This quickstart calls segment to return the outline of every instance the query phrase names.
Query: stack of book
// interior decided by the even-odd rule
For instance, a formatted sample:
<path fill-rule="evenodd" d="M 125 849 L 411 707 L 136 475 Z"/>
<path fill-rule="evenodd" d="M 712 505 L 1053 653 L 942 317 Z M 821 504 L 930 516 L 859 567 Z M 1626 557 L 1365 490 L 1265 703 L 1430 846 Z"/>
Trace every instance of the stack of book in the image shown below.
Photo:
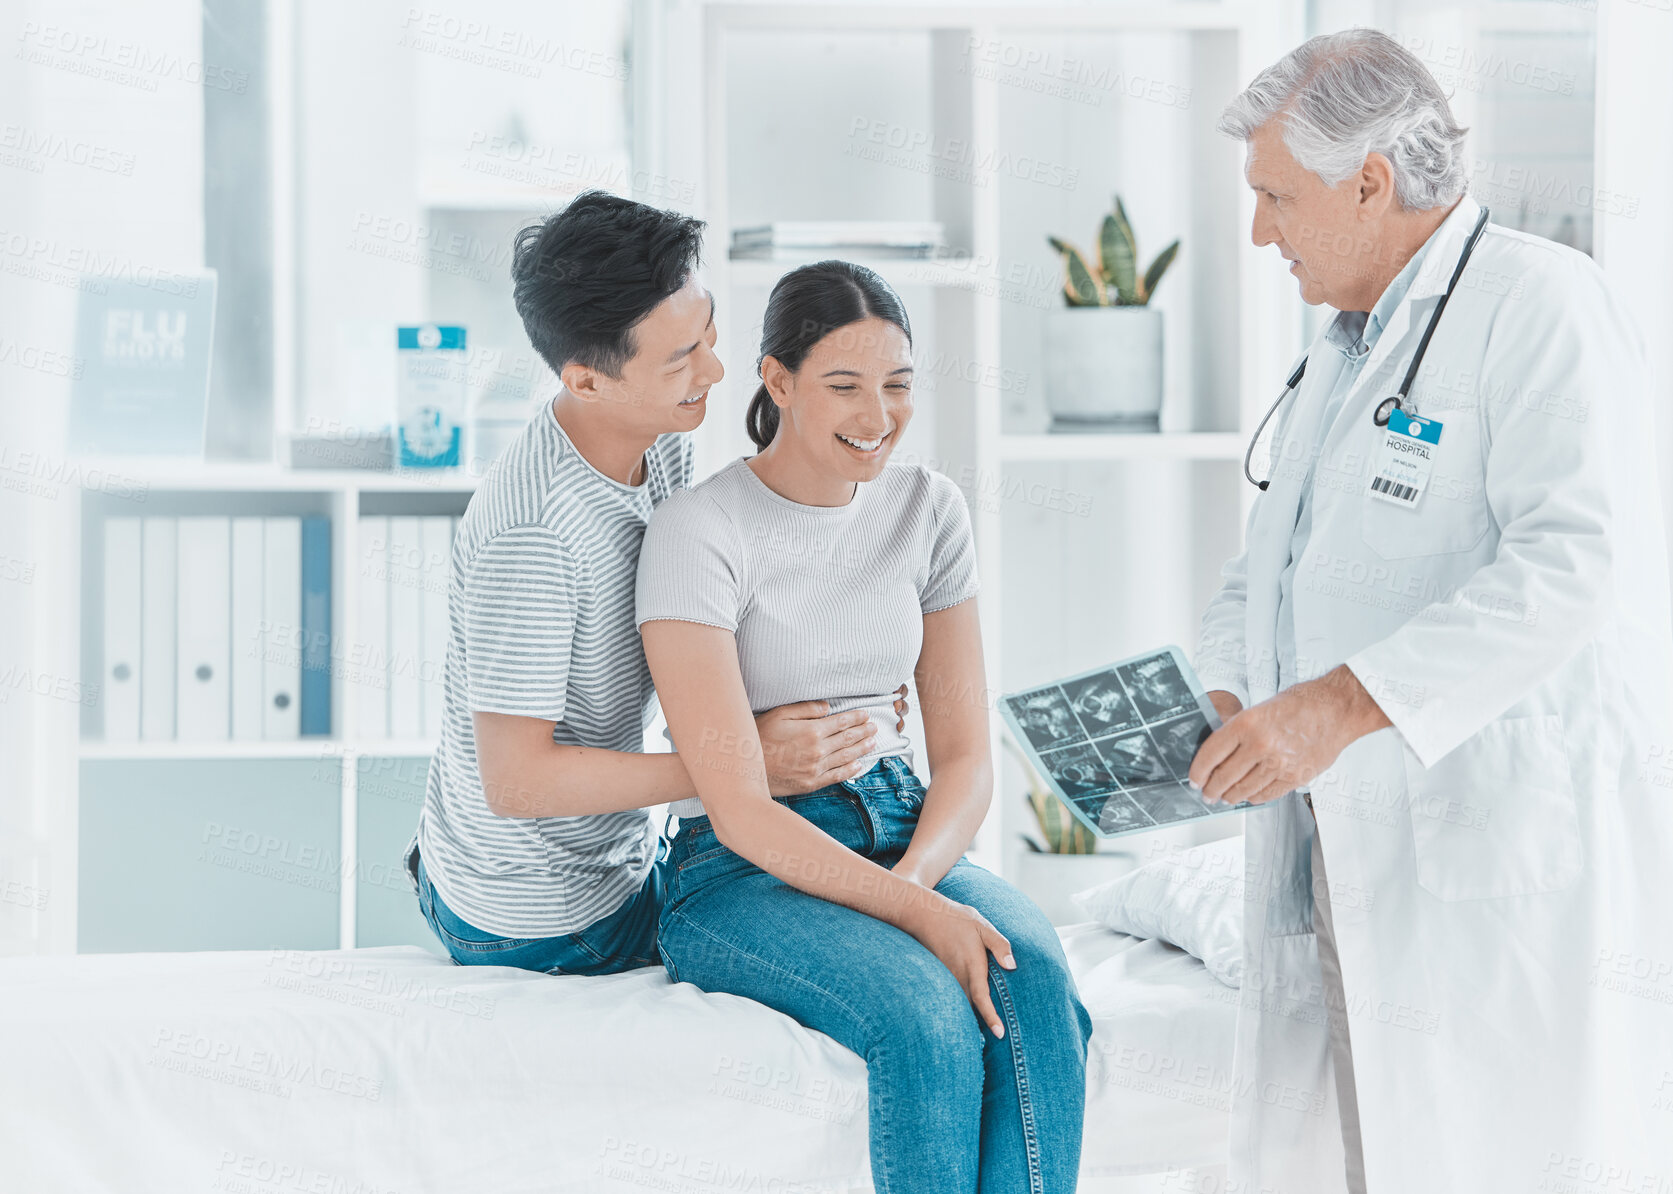
<path fill-rule="evenodd" d="M 946 246 L 943 225 L 936 221 L 786 221 L 733 230 L 731 253 L 732 259 L 813 260 L 829 257 L 924 258 L 936 256 Z"/>

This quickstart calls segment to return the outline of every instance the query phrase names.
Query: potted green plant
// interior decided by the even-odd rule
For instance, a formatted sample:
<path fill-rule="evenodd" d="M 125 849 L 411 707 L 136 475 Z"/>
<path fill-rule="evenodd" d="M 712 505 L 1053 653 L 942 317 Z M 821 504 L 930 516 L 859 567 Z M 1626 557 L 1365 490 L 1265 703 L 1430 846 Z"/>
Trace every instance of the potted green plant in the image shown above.
<path fill-rule="evenodd" d="M 1069 897 L 1115 877 L 1136 864 L 1133 854 L 1123 851 L 1098 851 L 1096 835 L 1075 817 L 1039 775 L 1007 731 L 1002 740 L 1023 771 L 1027 785 L 1027 798 L 1040 832 L 1040 841 L 1027 834 L 1019 835 L 1026 849 L 1017 856 L 1017 886 L 1042 908 L 1054 924 L 1069 924 L 1086 919 Z"/>
<path fill-rule="evenodd" d="M 1177 256 L 1181 244 L 1177 239 L 1164 248 L 1141 274 L 1136 239 L 1119 195 L 1114 198 L 1113 210 L 1104 216 L 1099 232 L 1095 257 L 1089 260 L 1077 247 L 1053 235 L 1047 241 L 1060 256 L 1064 270 L 1064 306 L 1047 313 L 1045 332 L 1046 401 L 1055 426 L 1067 430 L 1157 431 L 1163 394 L 1162 357 L 1163 335 L 1162 312 L 1149 306 L 1160 281 Z"/>

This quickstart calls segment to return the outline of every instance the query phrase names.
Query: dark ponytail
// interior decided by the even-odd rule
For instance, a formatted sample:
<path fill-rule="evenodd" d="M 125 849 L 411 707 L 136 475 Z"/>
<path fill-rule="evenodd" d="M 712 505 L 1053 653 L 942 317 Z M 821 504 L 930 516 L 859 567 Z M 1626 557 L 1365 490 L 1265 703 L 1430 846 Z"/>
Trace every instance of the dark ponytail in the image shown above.
<path fill-rule="evenodd" d="M 833 331 L 869 318 L 880 318 L 900 328 L 911 345 L 911 331 L 905 309 L 898 295 L 882 277 L 864 266 L 841 260 L 829 260 L 802 266 L 782 276 L 772 290 L 763 319 L 763 329 L 757 374 L 765 357 L 772 356 L 791 372 L 797 371 L 816 344 Z M 763 381 L 756 391 L 746 412 L 746 431 L 759 450 L 773 440 L 779 425 L 779 411 Z"/>
<path fill-rule="evenodd" d="M 746 431 L 758 450 L 766 447 L 776 434 L 779 422 L 778 410 L 763 382 L 758 387 L 746 411 Z"/>

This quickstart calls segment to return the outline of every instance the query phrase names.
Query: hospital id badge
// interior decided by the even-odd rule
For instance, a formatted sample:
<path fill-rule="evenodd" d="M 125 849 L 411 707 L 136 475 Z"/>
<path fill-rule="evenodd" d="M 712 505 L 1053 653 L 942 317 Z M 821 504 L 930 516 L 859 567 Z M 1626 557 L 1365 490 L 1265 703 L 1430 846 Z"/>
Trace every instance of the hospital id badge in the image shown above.
<path fill-rule="evenodd" d="M 1390 413 L 1383 441 L 1373 460 L 1372 478 L 1366 492 L 1371 496 L 1407 509 L 1414 508 L 1426 488 L 1433 470 L 1434 457 L 1443 429 L 1441 422 L 1419 416 L 1410 416 L 1396 406 Z"/>

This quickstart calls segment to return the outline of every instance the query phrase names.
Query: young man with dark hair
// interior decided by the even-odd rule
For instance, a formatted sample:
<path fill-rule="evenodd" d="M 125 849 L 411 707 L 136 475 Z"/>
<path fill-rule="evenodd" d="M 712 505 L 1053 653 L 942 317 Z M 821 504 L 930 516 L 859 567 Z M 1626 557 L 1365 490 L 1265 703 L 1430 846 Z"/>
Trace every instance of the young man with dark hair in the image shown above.
<path fill-rule="evenodd" d="M 444 728 L 429 770 L 424 808 L 405 857 L 423 913 L 456 962 L 595 975 L 660 963 L 655 947 L 667 849 L 645 808 L 696 795 L 677 755 L 641 751 L 654 693 L 635 624 L 635 574 L 644 526 L 654 507 L 693 476 L 690 432 L 702 422 L 709 388 L 724 375 L 717 356 L 713 298 L 696 279 L 703 222 L 599 192 L 588 192 L 517 237 L 512 268 L 515 302 L 533 346 L 561 380 L 562 389 L 486 472 L 461 522 L 451 557 Z M 862 710 L 828 715 L 825 701 L 768 710 L 757 718 L 774 795 L 806 792 L 856 775 L 875 733 Z"/>

